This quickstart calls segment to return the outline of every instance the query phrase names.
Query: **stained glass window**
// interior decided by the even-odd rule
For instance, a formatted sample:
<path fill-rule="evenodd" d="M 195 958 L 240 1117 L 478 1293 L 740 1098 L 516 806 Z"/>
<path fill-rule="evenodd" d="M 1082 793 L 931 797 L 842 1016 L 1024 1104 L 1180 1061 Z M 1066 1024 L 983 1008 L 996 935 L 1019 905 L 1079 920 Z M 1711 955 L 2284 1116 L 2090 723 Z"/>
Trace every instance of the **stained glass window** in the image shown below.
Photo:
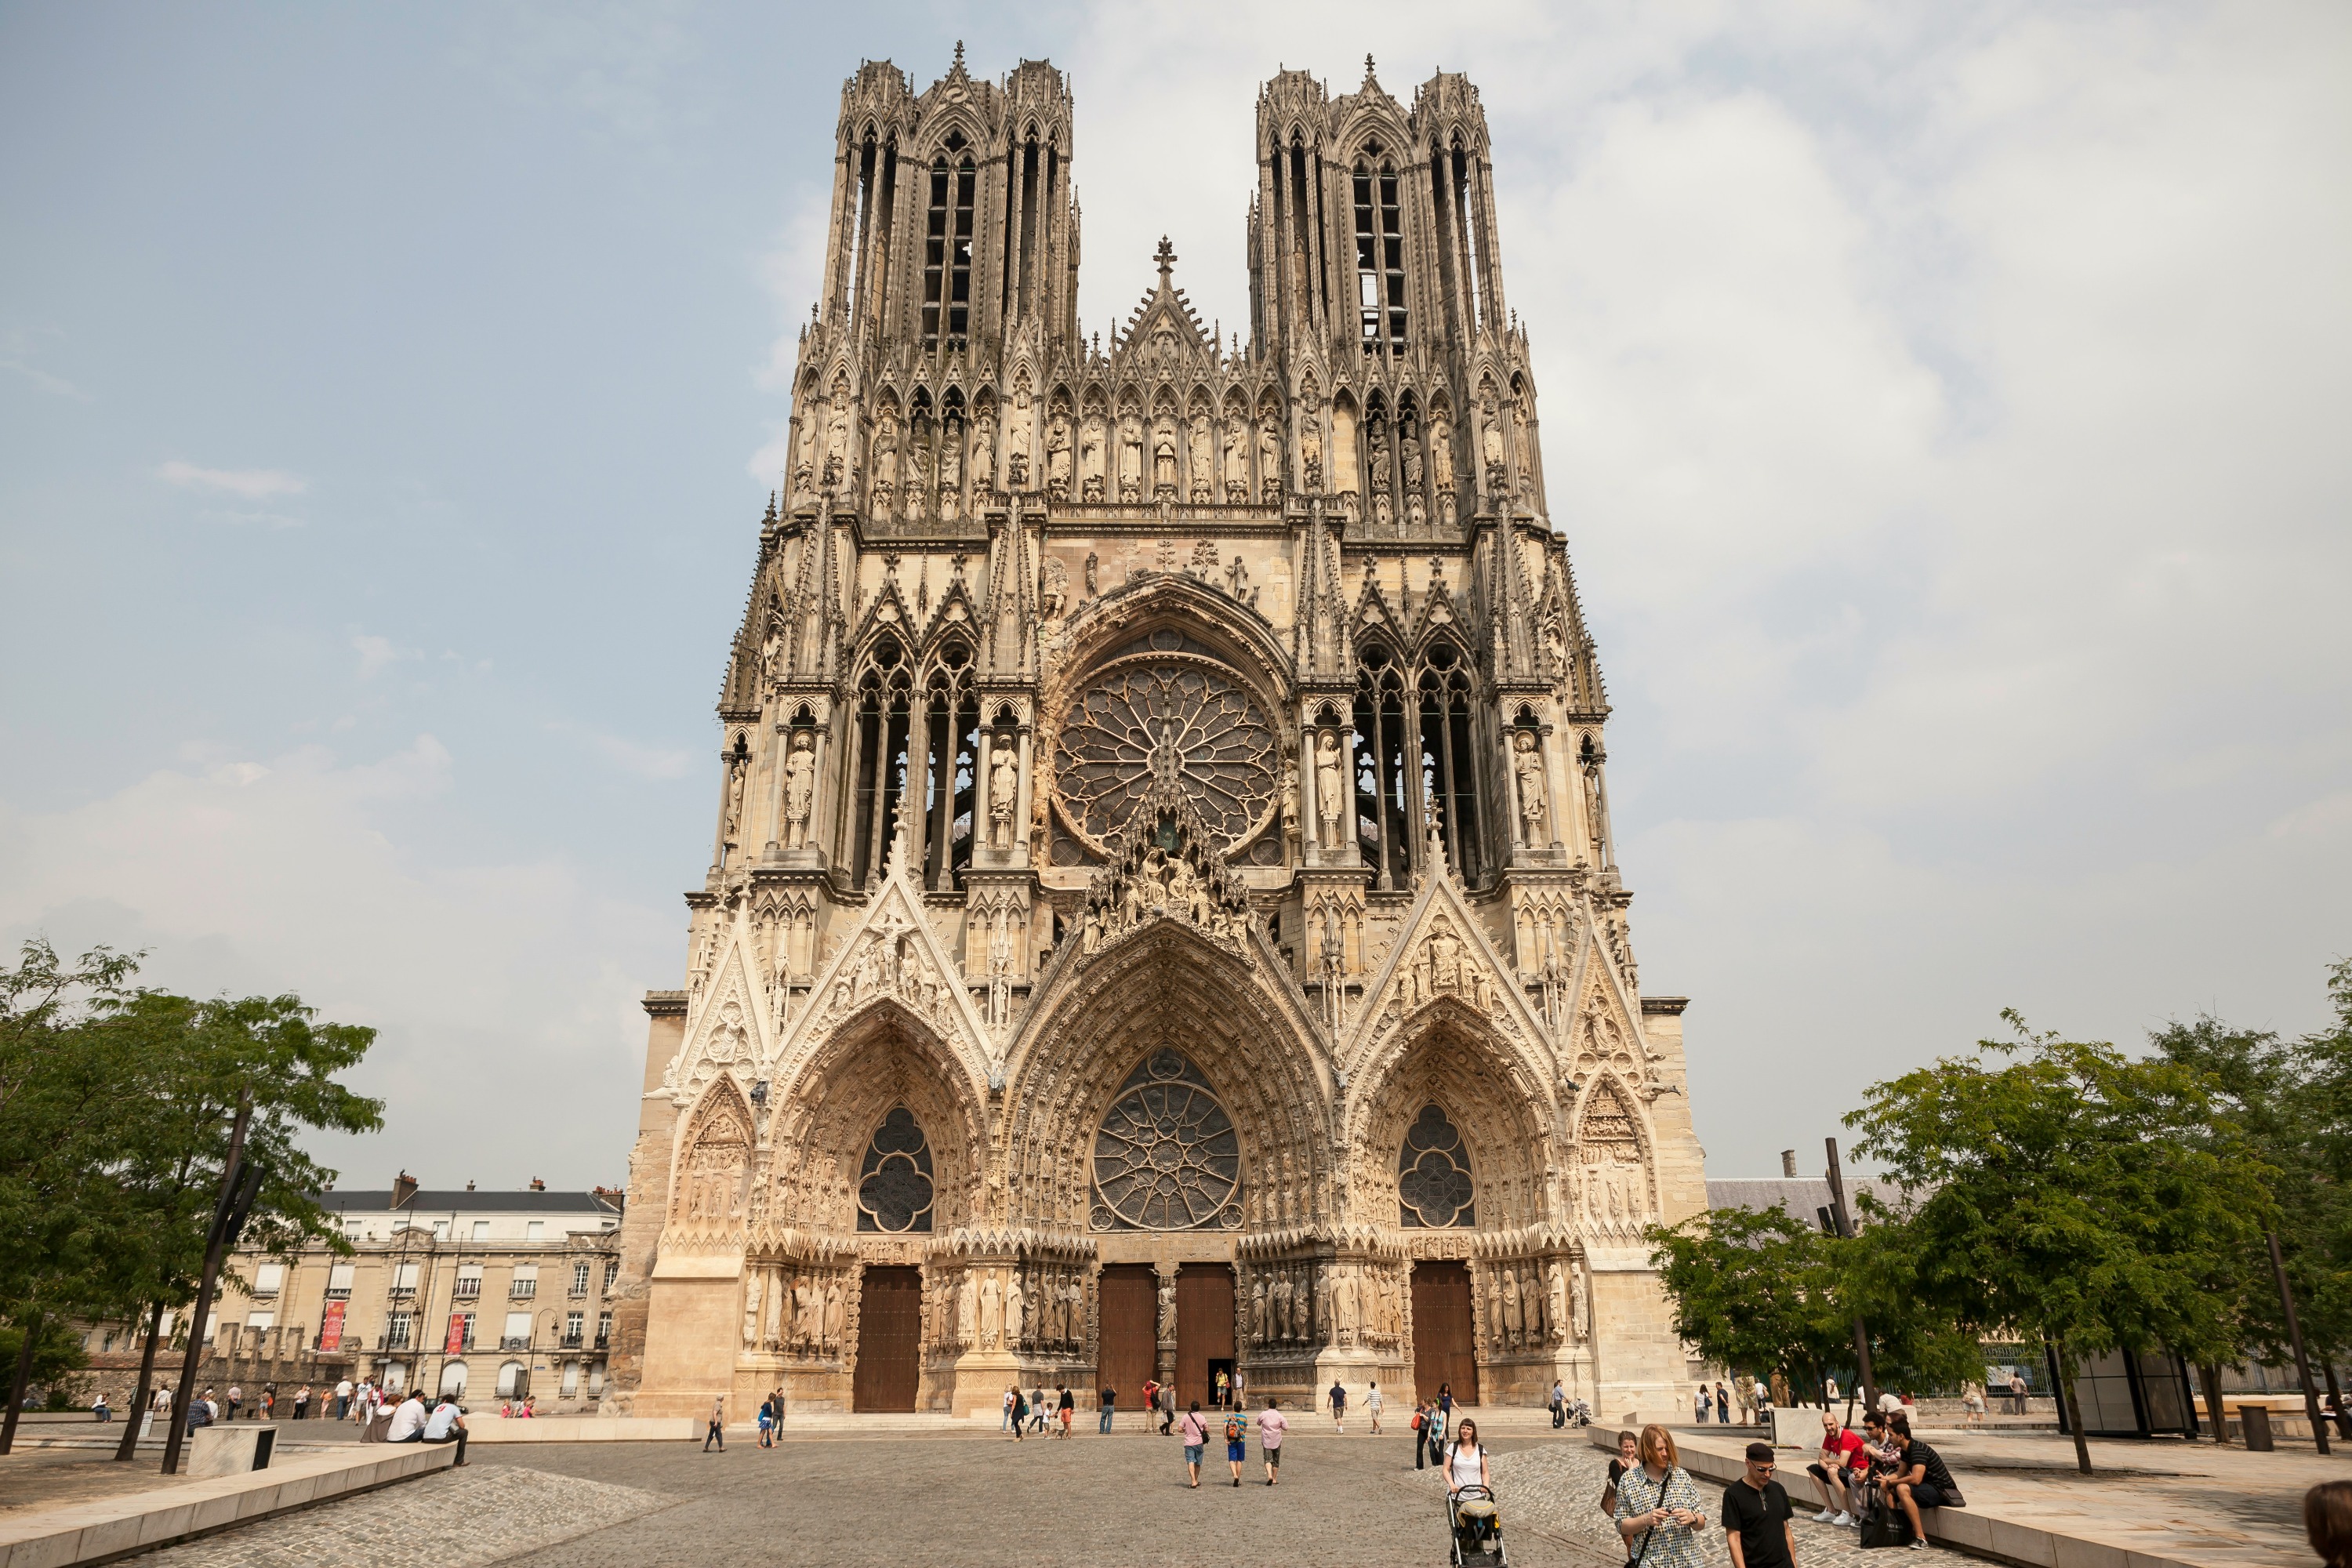
<path fill-rule="evenodd" d="M 1234 848 L 1269 823 L 1276 791 L 1280 760 L 1274 730 L 1248 689 L 1230 669 L 1204 658 L 1176 653 L 1116 660 L 1087 683 L 1064 718 L 1056 744 L 1056 783 L 1067 817 L 1097 853 L 1150 789 L 1155 757 L 1170 752 L 1190 802 L 1225 849 Z"/>
<path fill-rule="evenodd" d="M 857 1229 L 862 1232 L 930 1232 L 934 1194 L 931 1157 L 922 1128 L 907 1107 L 893 1108 L 872 1136 L 862 1163 L 857 1195 Z"/>
<path fill-rule="evenodd" d="M 1239 1226 L 1239 1135 L 1197 1068 L 1176 1050 L 1157 1050 L 1131 1073 L 1098 1129 L 1094 1153 L 1096 1196 L 1092 1222 L 1097 1229 L 1186 1229 L 1210 1226 Z"/>
<path fill-rule="evenodd" d="M 1457 1131 L 1439 1105 L 1426 1104 L 1407 1131 L 1399 1157 L 1400 1225 L 1408 1227 L 1467 1227 L 1475 1226 L 1474 1185 L 1465 1152 Z"/>

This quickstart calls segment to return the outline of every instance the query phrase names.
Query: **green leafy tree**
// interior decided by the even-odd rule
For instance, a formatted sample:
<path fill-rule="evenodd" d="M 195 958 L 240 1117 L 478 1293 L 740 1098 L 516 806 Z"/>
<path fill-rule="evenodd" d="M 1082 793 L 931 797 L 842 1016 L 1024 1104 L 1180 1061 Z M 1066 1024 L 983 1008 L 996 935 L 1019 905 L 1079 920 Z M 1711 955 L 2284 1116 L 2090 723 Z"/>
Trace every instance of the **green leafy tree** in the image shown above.
<path fill-rule="evenodd" d="M 1670 1227 L 1652 1226 L 1645 1233 L 1663 1289 L 1674 1309 L 1676 1332 L 1708 1359 L 1729 1367 L 1786 1373 L 1791 1384 L 1821 1389 L 1826 1370 L 1851 1349 L 1850 1320 L 1842 1305 L 1834 1248 L 1839 1245 L 1780 1208 L 1732 1208 L 1714 1209 Z"/>
<path fill-rule="evenodd" d="M 2214 1300 L 2205 1285 L 2257 1239 L 2273 1214 L 2269 1169 L 2219 1105 L 2207 1073 L 2168 1059 L 2131 1060 L 2109 1044 L 2072 1042 L 2028 1030 L 2014 1012 L 2004 1012 L 2018 1037 L 1980 1043 L 1981 1055 L 1948 1059 L 1871 1088 L 1863 1109 L 1846 1119 L 1904 1194 L 1901 1241 L 1915 1269 L 1910 1289 L 1958 1327 L 1982 1335 L 2022 1334 L 2051 1346 L 2074 1431 L 2079 1469 L 2093 1469 L 2074 1394 L 2075 1372 L 2084 1356 L 2168 1344 L 2204 1345 L 2227 1333 L 2228 1303 Z"/>

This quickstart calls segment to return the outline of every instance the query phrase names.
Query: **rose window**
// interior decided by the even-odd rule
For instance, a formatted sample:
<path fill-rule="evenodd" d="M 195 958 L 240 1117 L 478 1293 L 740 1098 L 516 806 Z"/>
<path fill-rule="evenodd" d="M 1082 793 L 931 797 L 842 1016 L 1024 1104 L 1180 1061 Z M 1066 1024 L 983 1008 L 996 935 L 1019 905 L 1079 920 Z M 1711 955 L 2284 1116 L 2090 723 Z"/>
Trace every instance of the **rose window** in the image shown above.
<path fill-rule="evenodd" d="M 1186 1229 L 1213 1225 L 1233 1227 L 1240 1223 L 1238 1132 L 1192 1064 L 1173 1050 L 1161 1049 L 1132 1072 L 1097 1130 L 1094 1152 L 1095 1202 L 1091 1217 L 1096 1229 Z"/>
<path fill-rule="evenodd" d="M 1150 791 L 1157 763 L 1173 767 L 1191 804 L 1223 849 L 1232 850 L 1267 826 L 1275 808 L 1280 764 L 1276 737 L 1255 697 L 1230 668 L 1197 655 L 1154 651 L 1116 660 L 1097 674 L 1066 711 L 1055 744 L 1055 781 L 1063 816 L 1097 854 Z"/>
<path fill-rule="evenodd" d="M 1475 1226 L 1474 1187 L 1466 1155 L 1457 1131 L 1437 1104 L 1425 1105 L 1407 1132 L 1399 1161 L 1400 1224 L 1405 1226 L 1437 1228 Z"/>
<path fill-rule="evenodd" d="M 930 1232 L 934 1193 L 931 1159 L 925 1135 L 911 1112 L 902 1106 L 893 1109 L 874 1133 L 863 1160 L 857 1193 L 857 1229 L 862 1232 Z"/>

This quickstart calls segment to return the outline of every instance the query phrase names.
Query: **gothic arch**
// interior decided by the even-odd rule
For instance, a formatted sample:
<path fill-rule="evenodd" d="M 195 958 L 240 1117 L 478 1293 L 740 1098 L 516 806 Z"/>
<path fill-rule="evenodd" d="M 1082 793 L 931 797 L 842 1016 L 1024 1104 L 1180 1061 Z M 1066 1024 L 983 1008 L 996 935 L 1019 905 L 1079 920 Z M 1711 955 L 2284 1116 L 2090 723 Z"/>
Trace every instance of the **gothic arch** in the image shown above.
<path fill-rule="evenodd" d="M 1546 1177 L 1551 1160 L 1550 1108 L 1510 1047 L 1485 1017 L 1456 999 L 1446 996 L 1407 1019 L 1399 1037 L 1351 1085 L 1346 1121 L 1352 1170 L 1349 1219 L 1393 1226 L 1398 1215 L 1398 1151 L 1424 1105 L 1438 1104 L 1459 1132 L 1476 1180 L 1476 1227 L 1483 1231 L 1518 1227 L 1554 1218 Z"/>
<path fill-rule="evenodd" d="M 674 1152 L 670 1187 L 669 1226 L 674 1235 L 717 1239 L 740 1233 L 751 1205 L 746 1179 L 751 1170 L 755 1124 L 751 1107 L 730 1072 L 714 1079 L 690 1114 L 684 1120 Z"/>
<path fill-rule="evenodd" d="M 1312 1026 L 1291 999 L 1275 992 L 1276 965 L 1259 942 L 1255 963 L 1235 957 L 1171 918 L 1079 962 L 1066 950 L 1006 1066 L 1006 1218 L 1088 1227 L 1090 1167 L 1070 1152 L 1092 1149 L 1097 1126 L 1136 1065 L 1160 1046 L 1179 1051 L 1195 1066 L 1234 1124 L 1241 1144 L 1244 1224 L 1255 1226 L 1299 1222 L 1321 1212 L 1328 1172 L 1327 1089 L 1311 1041 Z M 1188 1005 L 1171 1009 L 1166 999 L 1182 984 Z"/>

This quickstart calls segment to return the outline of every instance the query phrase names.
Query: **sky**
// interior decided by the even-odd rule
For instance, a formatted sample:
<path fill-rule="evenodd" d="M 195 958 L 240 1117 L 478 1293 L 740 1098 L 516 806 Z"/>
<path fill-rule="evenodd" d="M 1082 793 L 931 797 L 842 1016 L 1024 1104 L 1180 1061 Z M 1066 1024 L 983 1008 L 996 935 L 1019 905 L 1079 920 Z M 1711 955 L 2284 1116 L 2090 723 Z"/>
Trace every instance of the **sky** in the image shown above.
<path fill-rule="evenodd" d="M 145 950 L 148 983 L 201 994 L 296 991 L 329 1017 L 382 1031 L 354 1083 L 388 1101 L 383 1134 L 319 1142 L 349 1186 L 620 1183 L 635 1126 L 647 989 L 677 986 L 717 805 L 715 699 L 776 468 L 797 331 L 816 291 L 840 83 L 869 57 L 935 79 L 961 37 L 976 75 L 1049 57 L 1072 79 L 1086 330 L 1108 329 L 1150 283 L 1161 233 L 1203 318 L 1246 321 L 1243 233 L 1256 85 L 1286 66 L 1353 91 L 1367 55 L 1401 100 L 1439 68 L 1471 74 L 1493 130 L 1506 297 L 1531 335 L 1553 519 L 1566 531 L 1609 687 L 1612 806 L 1645 989 L 1684 994 L 1693 1110 L 1712 1174 L 1811 1171 L 1866 1086 L 2004 1032 L 2003 1007 L 2070 1037 L 2124 1042 L 2197 1014 L 2294 1033 L 2326 1019 L 2325 968 L 2352 947 L 2352 11 L 2336 5 L 0 5 L 0 938 Z"/>

